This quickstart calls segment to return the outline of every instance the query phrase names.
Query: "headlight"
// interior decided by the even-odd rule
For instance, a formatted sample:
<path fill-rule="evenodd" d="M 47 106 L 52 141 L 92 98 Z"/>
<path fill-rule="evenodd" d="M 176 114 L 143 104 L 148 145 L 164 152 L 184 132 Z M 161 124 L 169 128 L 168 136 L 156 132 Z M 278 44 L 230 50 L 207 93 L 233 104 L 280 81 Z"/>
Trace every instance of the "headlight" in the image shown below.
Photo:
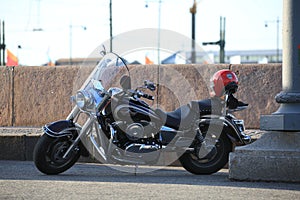
<path fill-rule="evenodd" d="M 84 109 L 83 110 L 92 105 L 94 100 L 92 96 L 88 91 L 82 90 L 83 91 L 78 91 L 75 97 L 75 101 L 77 105 L 80 109 Z"/>

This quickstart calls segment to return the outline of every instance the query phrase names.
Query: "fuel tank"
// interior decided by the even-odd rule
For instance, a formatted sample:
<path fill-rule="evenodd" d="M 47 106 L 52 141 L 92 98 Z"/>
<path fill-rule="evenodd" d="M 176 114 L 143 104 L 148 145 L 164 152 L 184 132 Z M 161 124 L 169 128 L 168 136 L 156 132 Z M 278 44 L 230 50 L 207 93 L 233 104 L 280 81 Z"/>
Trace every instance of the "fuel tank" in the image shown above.
<path fill-rule="evenodd" d="M 143 101 L 138 99 L 128 98 L 127 97 L 120 100 L 116 100 L 111 102 L 111 112 L 113 116 L 115 121 L 119 120 L 131 122 L 145 121 L 158 123 L 161 122 L 161 119 L 147 103 Z"/>

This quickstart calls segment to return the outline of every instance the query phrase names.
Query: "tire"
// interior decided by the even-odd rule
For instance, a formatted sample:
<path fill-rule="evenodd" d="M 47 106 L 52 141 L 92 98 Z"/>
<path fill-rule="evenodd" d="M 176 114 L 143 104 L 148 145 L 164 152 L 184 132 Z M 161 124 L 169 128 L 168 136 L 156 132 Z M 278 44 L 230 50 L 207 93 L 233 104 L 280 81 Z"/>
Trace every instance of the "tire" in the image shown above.
<path fill-rule="evenodd" d="M 71 167 L 76 163 L 80 156 L 80 148 L 76 147 L 69 154 L 66 158 L 62 158 L 62 157 L 71 144 L 71 141 L 66 137 L 59 138 L 55 138 L 51 137 L 44 133 L 40 138 L 35 146 L 33 154 L 33 158 L 35 165 L 39 171 L 45 174 L 50 175 L 55 175 L 63 172 L 67 170 Z"/>
<path fill-rule="evenodd" d="M 208 175 L 216 172 L 223 168 L 227 163 L 229 158 L 229 154 L 232 150 L 232 144 L 231 142 L 225 134 L 223 132 L 217 141 L 213 149 L 209 154 L 208 152 L 208 156 L 203 159 L 199 159 L 195 154 L 195 152 L 185 152 L 179 159 L 179 160 L 184 168 L 191 173 L 198 175 Z"/>

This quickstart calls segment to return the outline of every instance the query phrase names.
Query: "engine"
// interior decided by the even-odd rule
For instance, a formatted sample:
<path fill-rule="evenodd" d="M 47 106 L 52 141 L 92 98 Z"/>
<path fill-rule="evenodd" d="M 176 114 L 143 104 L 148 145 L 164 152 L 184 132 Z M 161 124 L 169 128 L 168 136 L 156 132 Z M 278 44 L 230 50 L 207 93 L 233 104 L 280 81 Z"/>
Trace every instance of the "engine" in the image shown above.
<path fill-rule="evenodd" d="M 160 154 L 158 150 L 162 148 L 158 132 L 160 131 L 160 119 L 150 108 L 147 104 L 139 100 L 130 98 L 124 98 L 114 104 L 116 105 L 112 105 L 112 119 L 114 122 L 112 125 L 114 129 L 113 140 L 112 139 L 113 144 L 117 146 L 112 152 L 113 157 L 117 160 L 123 162 L 125 160 L 130 163 L 131 162 L 136 163 L 137 161 L 150 162 L 156 162 Z"/>
<path fill-rule="evenodd" d="M 158 130 L 151 122 L 143 121 L 138 121 L 140 122 L 136 122 L 128 124 L 127 122 L 117 122 L 118 136 L 119 138 L 121 133 L 122 134 L 126 136 L 128 140 L 138 142 L 136 141 L 141 141 L 141 142 L 151 138 L 154 138 L 156 133 L 158 132 Z"/>
<path fill-rule="evenodd" d="M 127 122 L 122 121 L 121 123 L 120 120 L 117 124 L 116 129 L 116 133 L 114 137 L 114 143 L 119 147 L 124 150 L 139 153 L 144 153 L 150 151 L 156 150 L 161 146 L 157 135 L 158 130 L 151 122 L 141 121 L 128 124 L 127 123 Z M 141 148 L 136 148 L 139 146 Z"/>
<path fill-rule="evenodd" d="M 134 140 L 135 141 L 141 138 L 147 137 L 147 135 L 145 135 L 145 131 L 144 126 L 140 123 L 133 123 L 129 125 L 128 125 L 125 131 L 126 136 L 131 140 Z"/>
<path fill-rule="evenodd" d="M 150 122 L 146 122 L 142 121 L 136 122 L 129 124 L 123 121 L 122 122 L 118 121 L 114 127 L 117 133 L 115 133 L 113 143 L 123 150 L 117 150 L 118 153 L 115 156 L 116 160 L 121 154 L 122 155 L 128 158 L 140 159 L 147 162 L 154 162 L 158 160 L 159 154 L 159 149 L 161 149 L 161 145 L 158 139 L 157 131 L 158 131 L 156 127 Z M 124 152 L 122 153 L 120 154 L 120 152 Z"/>

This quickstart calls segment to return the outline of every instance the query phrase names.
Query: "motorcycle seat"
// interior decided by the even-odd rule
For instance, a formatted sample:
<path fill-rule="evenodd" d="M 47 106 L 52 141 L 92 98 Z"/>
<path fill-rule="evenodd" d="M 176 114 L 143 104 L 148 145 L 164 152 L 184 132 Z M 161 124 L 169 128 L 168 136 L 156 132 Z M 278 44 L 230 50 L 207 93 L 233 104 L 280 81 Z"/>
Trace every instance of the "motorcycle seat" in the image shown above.
<path fill-rule="evenodd" d="M 204 115 L 211 114 L 212 108 L 211 100 L 209 99 L 203 99 L 205 100 L 195 101 L 191 101 L 190 104 L 191 107 L 194 112 L 198 112 L 200 115 Z"/>
<path fill-rule="evenodd" d="M 210 114 L 215 110 L 219 110 L 217 109 L 212 109 L 212 103 L 211 99 L 204 99 L 206 100 L 196 101 L 192 101 L 188 104 L 180 107 L 174 111 L 170 112 L 164 112 L 164 111 L 160 109 L 156 109 L 155 111 L 157 115 L 161 118 L 165 126 L 176 129 L 176 130 L 189 128 L 195 120 L 199 118 L 202 115 L 206 115 Z"/>
<path fill-rule="evenodd" d="M 185 124 L 186 124 L 187 121 L 191 121 L 193 119 L 190 119 L 191 110 L 189 105 L 184 105 L 171 112 L 165 112 L 159 108 L 155 110 L 156 114 L 162 119 L 164 125 L 168 127 L 173 128 L 177 130 Z"/>

